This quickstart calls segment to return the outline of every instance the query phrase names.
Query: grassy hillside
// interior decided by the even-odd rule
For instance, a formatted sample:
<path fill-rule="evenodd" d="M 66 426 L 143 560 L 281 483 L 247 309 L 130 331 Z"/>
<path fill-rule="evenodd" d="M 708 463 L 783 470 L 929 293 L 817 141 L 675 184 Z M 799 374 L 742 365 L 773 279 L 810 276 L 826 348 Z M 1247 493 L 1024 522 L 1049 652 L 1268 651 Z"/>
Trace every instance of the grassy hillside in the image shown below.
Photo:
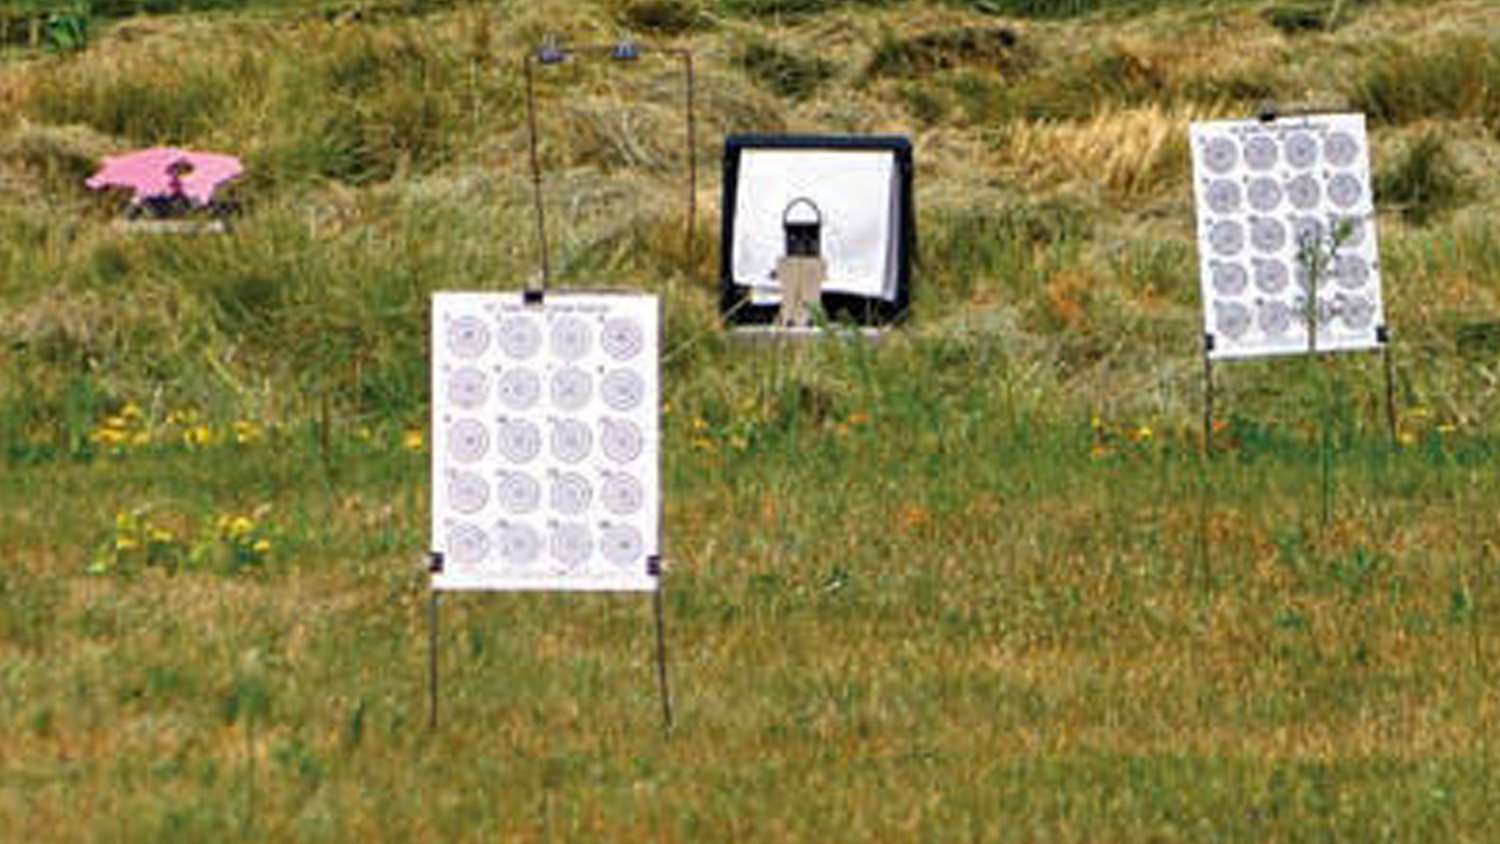
<path fill-rule="evenodd" d="M 1500 366 L 1500 6 L 1486 0 L 1137 0 L 689 0 L 95 2 L 0 5 L 0 681 L 0 836 L 46 840 L 551 840 L 1484 840 L 1494 827 L 1499 522 Z M 568 45 L 631 38 L 693 49 L 697 74 L 697 241 L 684 243 L 686 166 L 679 66 L 654 58 L 626 67 L 575 62 L 540 73 L 539 115 L 556 284 L 652 289 L 664 297 L 666 620 L 679 725 L 669 738 L 658 729 L 648 605 L 622 596 L 469 596 L 443 606 L 444 725 L 426 731 L 427 300 L 434 289 L 516 289 L 537 272 L 520 58 L 550 34 Z M 1213 459 L 1200 453 L 1201 331 L 1186 130 L 1190 120 L 1251 114 L 1265 100 L 1369 115 L 1399 420 L 1394 445 L 1386 429 L 1382 359 L 1369 355 L 1223 365 Z M 919 255 L 913 320 L 876 349 L 845 343 L 756 352 L 727 343 L 715 320 L 721 138 L 739 130 L 909 134 L 916 148 Z M 82 188 L 101 156 L 156 143 L 232 151 L 248 162 L 232 233 L 145 237 L 116 227 L 122 200 Z M 78 43 L 48 33 L 64 13 L 83 24 Z"/>

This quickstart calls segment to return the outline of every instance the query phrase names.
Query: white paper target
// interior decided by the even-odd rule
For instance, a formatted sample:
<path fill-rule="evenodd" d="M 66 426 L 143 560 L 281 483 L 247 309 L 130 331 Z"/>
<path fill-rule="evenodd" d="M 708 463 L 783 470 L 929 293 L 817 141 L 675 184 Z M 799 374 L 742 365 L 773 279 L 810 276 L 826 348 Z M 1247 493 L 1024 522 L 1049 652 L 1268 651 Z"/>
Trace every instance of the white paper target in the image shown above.
<path fill-rule="evenodd" d="M 443 570 L 432 575 L 433 588 L 447 590 L 652 590 L 658 585 L 652 562 L 659 553 L 660 514 L 659 445 L 659 305 L 656 297 L 642 295 L 549 293 L 541 305 L 526 305 L 519 293 L 435 293 L 432 310 L 432 549 L 444 556 Z"/>
<path fill-rule="evenodd" d="M 823 290 L 894 302 L 898 292 L 898 242 L 900 215 L 899 175 L 894 151 L 775 149 L 755 149 L 742 152 L 734 218 L 732 274 L 735 282 L 749 287 L 752 301 L 762 305 L 780 302 L 780 286 L 774 275 L 778 262 L 786 253 L 783 213 L 800 198 L 814 203 L 821 217 L 820 250 L 828 270 Z"/>
<path fill-rule="evenodd" d="M 1370 184 L 1369 150 L 1363 115 L 1344 114 L 1290 118 L 1269 122 L 1251 120 L 1199 122 L 1190 126 L 1205 331 L 1212 339 L 1210 357 L 1231 358 L 1308 352 L 1309 264 L 1318 265 L 1315 349 L 1325 351 L 1377 348 L 1384 319 L 1379 257 Z"/>

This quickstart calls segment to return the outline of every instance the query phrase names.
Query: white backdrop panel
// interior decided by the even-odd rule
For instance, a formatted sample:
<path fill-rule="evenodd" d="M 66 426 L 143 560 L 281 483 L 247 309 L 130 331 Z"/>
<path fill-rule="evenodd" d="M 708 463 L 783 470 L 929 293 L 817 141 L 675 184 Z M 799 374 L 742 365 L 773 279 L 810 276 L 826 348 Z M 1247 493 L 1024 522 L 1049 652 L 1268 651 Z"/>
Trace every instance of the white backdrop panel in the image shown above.
<path fill-rule="evenodd" d="M 1319 352 L 1376 348 L 1384 321 L 1379 254 L 1371 189 L 1369 149 L 1363 115 L 1343 114 L 1287 118 L 1269 122 L 1253 120 L 1200 122 L 1191 126 L 1204 330 L 1212 339 L 1211 358 L 1234 358 L 1307 352 L 1307 272 L 1301 244 L 1312 238 L 1328 262 L 1318 279 L 1316 348 Z"/>
<path fill-rule="evenodd" d="M 822 212 L 821 251 L 828 268 L 823 290 L 893 301 L 897 293 L 897 234 L 899 227 L 900 200 L 895 155 L 890 151 L 770 149 L 744 151 L 740 161 L 733 234 L 733 271 L 735 283 L 751 287 L 752 299 L 759 303 L 779 301 L 779 286 L 773 276 L 779 258 L 786 254 L 782 214 L 794 200 L 806 197 Z"/>
<path fill-rule="evenodd" d="M 432 385 L 431 549 L 444 555 L 444 569 L 431 578 L 434 590 L 652 590 L 658 586 L 650 562 L 659 555 L 660 513 L 659 448 L 659 305 L 655 295 L 548 293 L 541 305 L 526 305 L 520 293 L 434 293 L 432 304 Z"/>

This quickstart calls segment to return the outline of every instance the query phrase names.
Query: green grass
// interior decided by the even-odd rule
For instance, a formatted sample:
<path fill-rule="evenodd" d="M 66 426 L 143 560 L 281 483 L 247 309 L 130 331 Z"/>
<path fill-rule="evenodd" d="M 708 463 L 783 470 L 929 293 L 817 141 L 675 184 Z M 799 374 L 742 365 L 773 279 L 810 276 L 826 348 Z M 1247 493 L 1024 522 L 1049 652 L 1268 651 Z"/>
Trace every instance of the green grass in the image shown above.
<path fill-rule="evenodd" d="M 1208 4 L 750 3 L 549 2 L 253 5 L 140 15 L 97 6 L 88 46 L 68 54 L 13 43 L 0 71 L 0 583 L 0 837 L 40 840 L 1486 840 L 1495 825 L 1494 675 L 1500 614 L 1496 349 L 1485 332 L 1500 319 L 1499 195 L 1484 169 L 1500 151 L 1483 91 L 1492 44 L 1450 33 L 1494 31 L 1498 17 L 1487 3 L 1347 3 L 1338 25 L 1286 35 L 1262 17 L 1267 3 Z M 672 61 L 551 66 L 538 75 L 540 146 L 557 284 L 650 289 L 664 297 L 665 620 L 677 728 L 661 733 L 650 602 L 636 595 L 446 595 L 441 611 L 442 725 L 427 730 L 427 297 L 439 289 L 516 289 L 538 268 L 519 62 L 547 31 L 572 44 L 612 41 L 627 26 L 695 49 L 699 237 L 687 245 L 681 71 Z M 1393 445 L 1378 354 L 1217 365 L 1215 452 L 1200 454 L 1202 342 L 1184 129 L 1189 118 L 1247 113 L 1267 91 L 1348 97 L 1369 112 L 1383 207 L 1379 228 L 1399 419 Z M 728 342 L 715 321 L 717 153 L 727 131 L 908 132 L 916 145 L 919 252 L 913 321 L 875 348 L 849 341 L 751 351 Z M 114 229 L 120 203 L 79 186 L 100 156 L 156 141 L 236 151 L 248 160 L 242 213 L 227 236 L 147 237 Z M 211 54 L 182 48 L 209 33 L 230 46 Z M 1330 513 L 1322 516 L 1325 396 Z"/>

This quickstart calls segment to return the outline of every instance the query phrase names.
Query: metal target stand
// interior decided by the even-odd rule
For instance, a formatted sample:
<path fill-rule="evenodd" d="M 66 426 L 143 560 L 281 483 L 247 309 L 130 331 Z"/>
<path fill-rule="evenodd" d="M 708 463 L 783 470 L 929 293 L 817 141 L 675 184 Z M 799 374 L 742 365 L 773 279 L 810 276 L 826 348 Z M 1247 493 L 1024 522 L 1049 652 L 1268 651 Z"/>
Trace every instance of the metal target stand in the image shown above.
<path fill-rule="evenodd" d="M 527 306 L 541 307 L 551 284 L 551 270 L 538 143 L 534 67 L 562 64 L 571 57 L 602 58 L 612 62 L 635 62 L 650 53 L 680 59 L 684 77 L 686 122 L 685 144 L 688 160 L 687 207 L 685 246 L 690 267 L 695 255 L 697 172 L 695 150 L 694 75 L 692 54 L 688 49 L 644 47 L 628 40 L 611 45 L 592 45 L 562 48 L 550 41 L 523 60 L 526 88 L 529 158 L 541 271 L 540 276 L 528 281 L 523 292 L 523 301 Z M 656 582 L 651 591 L 655 638 L 653 656 L 664 730 L 669 735 L 675 723 L 667 664 L 662 558 L 658 554 L 647 557 L 647 575 Z M 429 729 L 435 730 L 438 724 L 440 678 L 439 674 L 438 641 L 441 590 L 431 589 L 428 616 L 429 628 L 428 645 Z M 428 573 L 441 573 L 444 562 L 442 553 L 429 552 Z"/>
<path fill-rule="evenodd" d="M 1208 481 L 1208 472 L 1214 458 L 1214 413 L 1216 396 L 1214 370 L 1215 333 L 1205 330 L 1201 352 L 1203 361 L 1203 407 L 1202 488 L 1200 492 L 1199 535 L 1199 554 L 1206 585 L 1209 576 L 1208 525 L 1212 488 Z M 1381 352 L 1385 388 L 1384 400 L 1391 447 L 1398 445 L 1398 436 L 1392 335 L 1387 325 L 1382 323 L 1374 326 L 1374 335 Z M 1318 334 L 1317 297 L 1318 273 L 1310 273 L 1311 288 L 1307 294 L 1312 303 L 1305 318 L 1308 343 L 1305 355 L 1310 357 L 1345 351 L 1338 349 L 1319 349 L 1317 345 Z M 1282 117 L 1297 117 L 1327 113 L 1330 109 L 1318 108 L 1278 109 L 1275 105 L 1267 102 L 1253 118 L 1263 124 L 1272 124 Z M 1325 485 L 1328 468 L 1326 453 L 1324 459 Z M 1329 518 L 1325 501 L 1324 521 Z"/>
<path fill-rule="evenodd" d="M 535 67 L 564 64 L 572 57 L 602 59 L 614 63 L 634 63 L 651 54 L 674 58 L 681 62 L 684 86 L 685 132 L 684 141 L 688 164 L 688 178 L 686 194 L 687 214 L 685 233 L 685 246 L 690 268 L 696 253 L 696 200 L 697 184 L 695 96 L 695 78 L 692 52 L 684 48 L 649 47 L 627 40 L 611 45 L 588 45 L 563 48 L 549 41 L 533 54 L 528 54 L 523 63 L 526 93 L 530 169 L 542 274 L 541 287 L 544 291 L 552 278 L 538 147 L 537 111 L 535 91 Z"/>

